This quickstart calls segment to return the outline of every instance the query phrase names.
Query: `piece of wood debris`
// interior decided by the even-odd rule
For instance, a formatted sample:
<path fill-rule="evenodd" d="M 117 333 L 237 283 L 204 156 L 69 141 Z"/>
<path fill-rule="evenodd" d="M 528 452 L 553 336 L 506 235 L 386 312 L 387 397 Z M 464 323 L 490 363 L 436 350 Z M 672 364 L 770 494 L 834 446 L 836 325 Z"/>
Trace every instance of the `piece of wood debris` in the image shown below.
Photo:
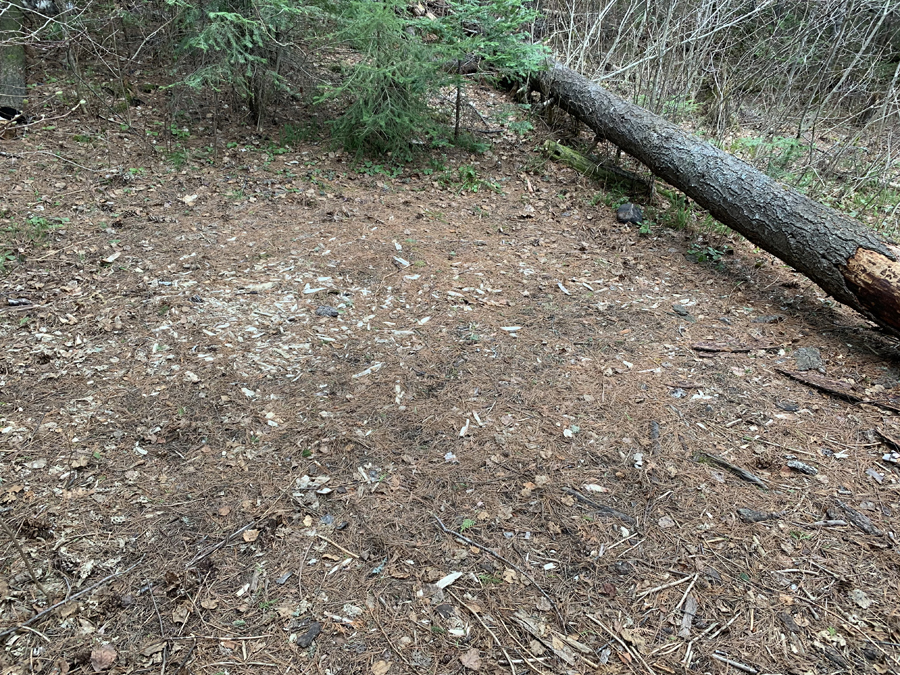
<path fill-rule="evenodd" d="M 633 527 L 636 527 L 637 523 L 635 519 L 629 515 L 616 509 L 594 501 L 586 497 L 577 491 L 570 488 L 563 488 L 563 491 L 582 502 L 591 506 L 596 510 L 598 514 L 604 517 L 611 517 L 619 519 Z"/>
<path fill-rule="evenodd" d="M 716 342 L 696 342 L 690 346 L 694 351 L 733 353 L 748 353 L 762 349 L 763 350 L 777 349 L 780 346 L 769 343 L 761 343 L 753 345 L 743 345 L 730 343 Z"/>
<path fill-rule="evenodd" d="M 710 656 L 715 659 L 727 664 L 739 670 L 755 675 L 759 672 L 757 669 L 729 658 L 717 652 L 713 652 Z"/>
<path fill-rule="evenodd" d="M 877 528 L 868 517 L 841 501 L 835 498 L 835 504 L 847 514 L 847 520 L 863 532 L 870 535 L 879 537 L 884 536 L 884 532 Z"/>
<path fill-rule="evenodd" d="M 764 489 L 768 489 L 768 485 L 760 478 L 748 471 L 723 459 L 719 456 L 701 451 L 697 453 L 696 460 L 699 462 L 710 463 L 725 469 L 742 479 L 746 481 L 754 484 Z"/>
<path fill-rule="evenodd" d="M 693 595 L 688 595 L 687 599 L 684 605 L 682 621 L 678 636 L 682 638 L 686 638 L 690 637 L 692 623 L 699 605 Z"/>
<path fill-rule="evenodd" d="M 864 403 L 900 413 L 900 399 L 889 397 L 872 398 L 867 396 L 864 391 L 860 391 L 857 385 L 843 381 L 833 380 L 822 376 L 804 372 L 792 371 L 776 367 L 775 370 L 785 376 L 819 390 L 855 403 Z"/>
<path fill-rule="evenodd" d="M 747 508 L 737 508 L 736 510 L 741 519 L 745 522 L 749 523 L 753 523 L 779 519 L 785 514 L 785 511 L 777 512 L 762 512 Z"/>

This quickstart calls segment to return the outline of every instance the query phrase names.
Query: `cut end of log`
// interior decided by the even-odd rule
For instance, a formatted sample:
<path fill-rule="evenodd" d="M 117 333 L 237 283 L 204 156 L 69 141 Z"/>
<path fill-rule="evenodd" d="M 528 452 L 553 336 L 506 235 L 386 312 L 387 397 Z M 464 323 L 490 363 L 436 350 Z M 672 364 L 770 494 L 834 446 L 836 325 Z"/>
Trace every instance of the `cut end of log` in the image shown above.
<path fill-rule="evenodd" d="M 840 270 L 850 290 L 875 321 L 896 334 L 900 334 L 900 278 L 900 247 L 889 245 L 887 247 L 896 258 L 893 260 L 881 253 L 860 247 Z"/>

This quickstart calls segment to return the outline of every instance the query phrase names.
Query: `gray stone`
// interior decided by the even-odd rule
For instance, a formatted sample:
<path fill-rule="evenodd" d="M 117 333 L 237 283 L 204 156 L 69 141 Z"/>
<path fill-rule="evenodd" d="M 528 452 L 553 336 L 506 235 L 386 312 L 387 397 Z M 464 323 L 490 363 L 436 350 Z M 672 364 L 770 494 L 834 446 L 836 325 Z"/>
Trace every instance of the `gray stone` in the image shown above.
<path fill-rule="evenodd" d="M 326 306 L 318 306 L 314 313 L 318 316 L 333 317 L 339 316 L 339 312 L 335 307 L 324 305 Z"/>
<path fill-rule="evenodd" d="M 819 349 L 812 347 L 802 347 L 797 349 L 794 356 L 796 364 L 798 370 L 803 371 L 819 369 L 824 366 L 824 362 L 821 357 Z"/>
<path fill-rule="evenodd" d="M 617 208 L 617 220 L 622 223 L 631 223 L 638 224 L 643 222 L 643 216 L 641 211 L 638 207 L 631 203 L 626 203 Z"/>

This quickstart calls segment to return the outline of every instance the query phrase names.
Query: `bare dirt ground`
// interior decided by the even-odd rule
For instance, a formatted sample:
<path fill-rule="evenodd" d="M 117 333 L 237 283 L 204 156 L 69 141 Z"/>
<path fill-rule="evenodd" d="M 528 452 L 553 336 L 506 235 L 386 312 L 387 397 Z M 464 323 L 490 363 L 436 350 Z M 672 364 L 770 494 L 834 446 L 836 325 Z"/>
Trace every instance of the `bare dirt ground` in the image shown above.
<path fill-rule="evenodd" d="M 470 163 L 486 183 L 475 193 L 422 170 L 394 178 L 357 172 L 346 158 L 311 143 L 274 156 L 261 135 L 223 138 L 218 164 L 174 167 L 133 136 L 83 114 L 2 143 L 0 197 L 5 225 L 25 260 L 7 262 L 2 278 L 0 452 L 0 638 L 3 673 L 461 673 L 782 673 L 899 672 L 898 477 L 885 437 L 900 436 L 888 397 L 898 385 L 896 345 L 776 261 L 741 241 L 655 227 L 647 238 L 616 221 L 611 208 L 590 203 L 602 189 L 566 168 L 540 162 L 534 140 L 499 134 L 483 157 L 449 154 L 448 169 Z M 802 367 L 887 402 L 882 407 L 834 398 L 778 372 Z M 691 251 L 734 247 L 714 265 L 690 260 Z"/>

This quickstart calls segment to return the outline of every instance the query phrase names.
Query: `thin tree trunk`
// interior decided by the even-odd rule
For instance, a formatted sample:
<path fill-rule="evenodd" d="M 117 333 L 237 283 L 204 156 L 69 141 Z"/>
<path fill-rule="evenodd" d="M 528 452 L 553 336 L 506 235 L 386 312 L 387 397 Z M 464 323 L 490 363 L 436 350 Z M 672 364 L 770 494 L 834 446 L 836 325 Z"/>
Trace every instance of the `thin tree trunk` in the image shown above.
<path fill-rule="evenodd" d="M 599 134 L 646 165 L 653 173 L 685 193 L 717 219 L 810 278 L 829 294 L 895 335 L 900 335 L 900 247 L 861 224 L 779 183 L 749 165 L 638 106 L 624 100 L 562 65 L 551 61 L 548 70 L 540 74 L 539 81 L 545 96 Z"/>
<path fill-rule="evenodd" d="M 27 94 L 25 75 L 26 75 L 26 62 L 22 31 L 22 10 L 17 1 L 0 3 L 0 106 L 9 107 L 21 112 L 24 99 Z"/>

